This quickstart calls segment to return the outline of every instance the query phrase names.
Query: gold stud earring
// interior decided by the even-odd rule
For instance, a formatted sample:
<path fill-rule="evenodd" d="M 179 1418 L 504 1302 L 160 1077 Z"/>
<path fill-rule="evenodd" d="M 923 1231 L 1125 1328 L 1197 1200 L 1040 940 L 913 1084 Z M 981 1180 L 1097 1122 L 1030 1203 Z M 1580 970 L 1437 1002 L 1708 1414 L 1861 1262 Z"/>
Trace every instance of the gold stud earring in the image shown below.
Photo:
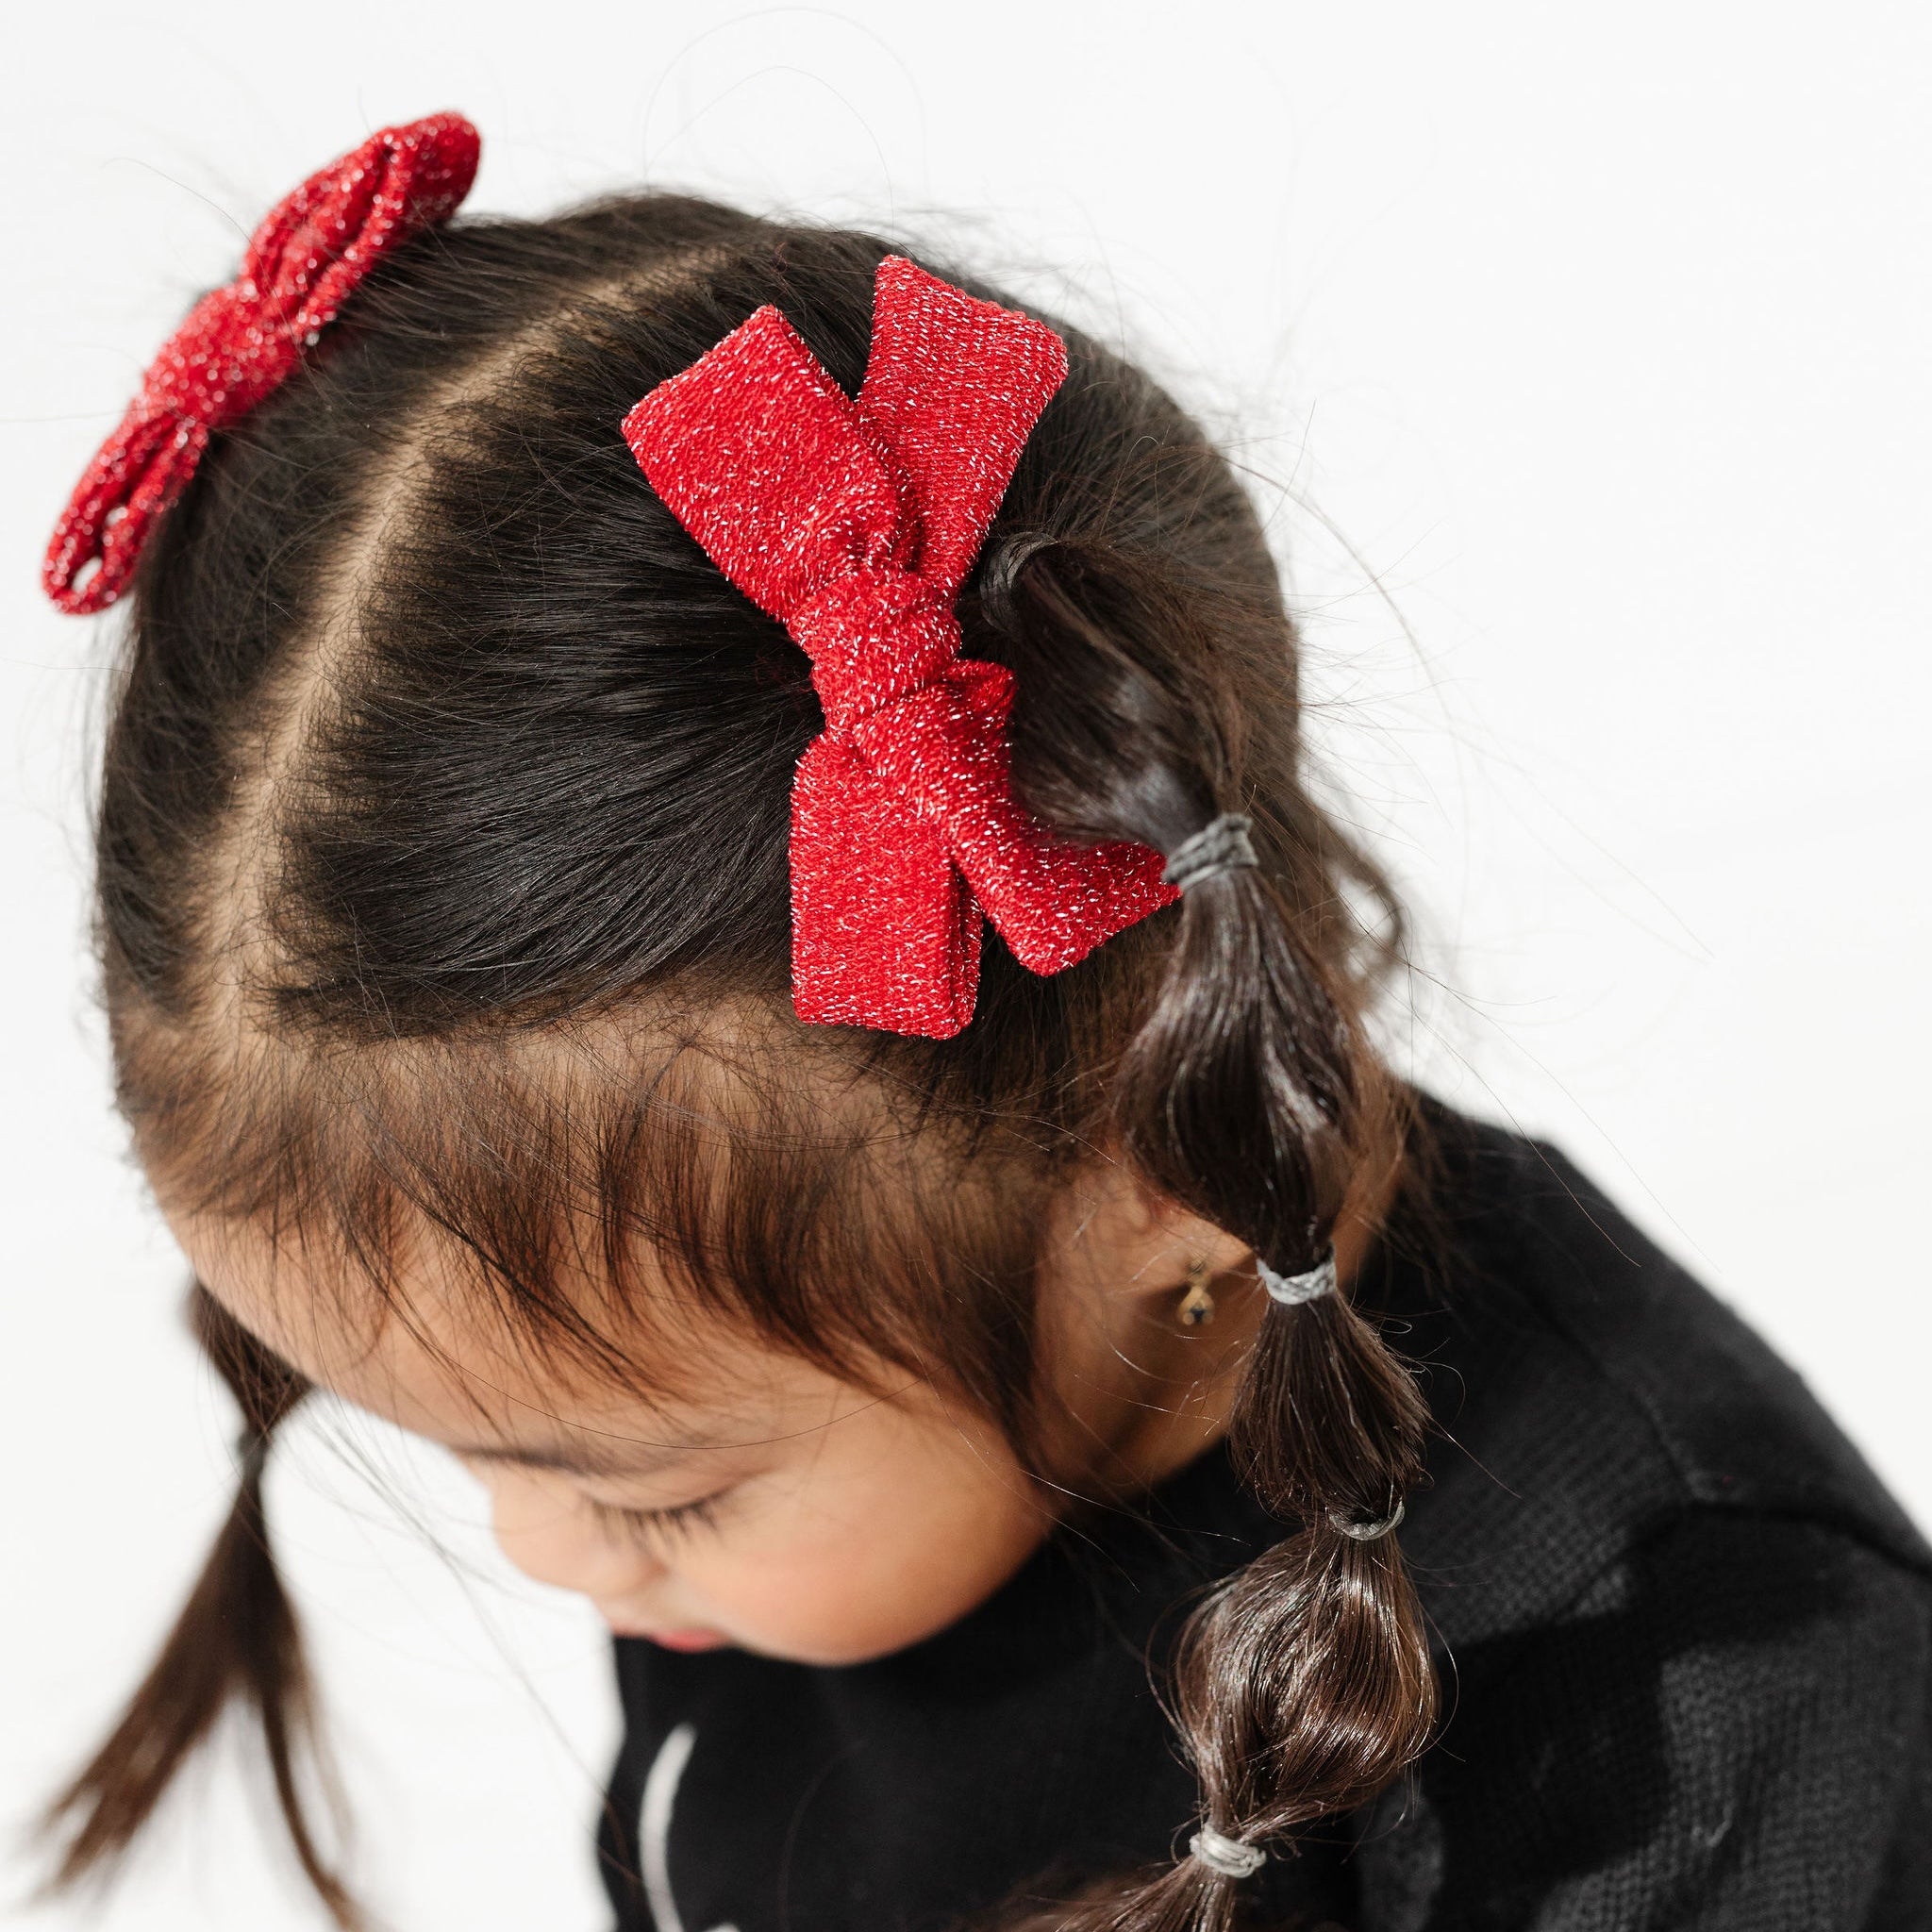
<path fill-rule="evenodd" d="M 1211 1322 L 1215 1313 L 1215 1300 L 1206 1285 L 1208 1270 L 1207 1260 L 1198 1258 L 1189 1265 L 1186 1291 L 1176 1309 L 1176 1318 L 1181 1326 L 1188 1328 L 1203 1327 Z"/>

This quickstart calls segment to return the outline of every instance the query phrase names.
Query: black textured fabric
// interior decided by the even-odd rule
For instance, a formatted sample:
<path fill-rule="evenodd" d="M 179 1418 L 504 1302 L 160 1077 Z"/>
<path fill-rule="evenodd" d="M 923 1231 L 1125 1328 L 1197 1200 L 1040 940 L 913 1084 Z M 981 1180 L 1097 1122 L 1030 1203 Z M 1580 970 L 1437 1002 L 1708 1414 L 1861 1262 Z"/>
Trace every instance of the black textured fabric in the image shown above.
<path fill-rule="evenodd" d="M 1411 1783 L 1244 1887 L 1253 1925 L 1338 1925 L 1364 1932 L 1627 1932 L 1685 1927 L 1766 1932 L 1886 1932 L 1932 1926 L 1932 1554 L 1797 1380 L 1748 1330 L 1646 1241 L 1559 1154 L 1428 1106 L 1428 1206 L 1399 1213 L 1356 1290 L 1423 1371 L 1441 1434 L 1402 1536 L 1437 1636 L 1451 1717 Z M 1141 1515 L 1093 1519 L 1056 1538 L 1008 1587 L 944 1634 L 875 1664 L 823 1671 L 728 1652 L 679 1657 L 633 1641 L 616 1646 L 627 1730 L 600 1840 L 621 1932 L 938 1932 L 1014 1894 L 1061 1898 L 1084 1877 L 1171 1856 L 1191 1825 L 1193 1795 L 1147 1678 L 1193 1591 L 1279 1536 L 1215 1450 L 1162 1486 Z"/>

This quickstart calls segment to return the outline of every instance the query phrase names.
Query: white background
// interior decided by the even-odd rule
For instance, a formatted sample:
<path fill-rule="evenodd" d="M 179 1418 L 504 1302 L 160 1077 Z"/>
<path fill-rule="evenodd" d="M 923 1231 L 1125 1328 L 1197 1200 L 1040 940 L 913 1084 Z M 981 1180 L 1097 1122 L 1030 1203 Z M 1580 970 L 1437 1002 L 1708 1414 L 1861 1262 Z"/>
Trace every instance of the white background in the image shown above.
<path fill-rule="evenodd" d="M 485 131 L 476 208 L 533 211 L 624 182 L 675 184 L 924 234 L 1128 344 L 1233 434 L 1274 518 L 1307 622 L 1322 741 L 1411 893 L 1426 941 L 1410 1026 L 1424 1071 L 1458 1100 L 1553 1133 L 1793 1358 L 1922 1520 L 1932 1514 L 1924 1352 L 1926 736 L 1930 47 L 1924 7 L 1656 4 L 1016 4 L 811 8 L 578 4 L 279 8 L 190 4 L 15 9 L 0 89 L 0 452 L 5 1229 L 0 1401 L 0 1821 L 10 1827 L 95 1729 L 147 1654 L 226 1501 L 228 1421 L 176 1327 L 178 1274 L 111 1120 L 84 944 L 85 750 L 110 637 L 39 601 L 38 552 L 66 489 L 192 292 L 229 275 L 242 231 L 295 179 L 383 123 L 458 106 Z M 412 1931 L 596 1927 L 588 1826 L 613 1729 L 602 1642 L 575 1605 L 510 1584 L 487 1552 L 468 1486 L 370 1429 L 307 1431 L 275 1478 L 274 1512 L 314 1635 L 361 1820 L 356 1869 L 391 1923 Z M 239 1928 L 310 1923 L 229 1763 L 202 1780 L 106 1907 L 26 1908 L 27 1860 L 0 1865 L 0 1918 L 37 1927 Z"/>

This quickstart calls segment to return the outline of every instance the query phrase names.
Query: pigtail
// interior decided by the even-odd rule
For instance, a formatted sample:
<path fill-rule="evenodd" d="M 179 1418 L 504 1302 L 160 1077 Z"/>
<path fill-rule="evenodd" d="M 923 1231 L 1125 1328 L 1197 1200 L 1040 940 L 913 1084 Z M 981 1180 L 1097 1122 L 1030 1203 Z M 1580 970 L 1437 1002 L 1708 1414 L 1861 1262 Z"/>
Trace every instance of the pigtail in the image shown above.
<path fill-rule="evenodd" d="M 1014 723 L 1015 769 L 1037 808 L 1088 836 L 1134 838 L 1171 855 L 1224 813 L 1253 813 L 1257 864 L 1208 872 L 1185 891 L 1162 981 L 1114 1072 L 1109 1096 L 1114 1138 L 1136 1168 L 1169 1197 L 1248 1243 L 1281 1276 L 1310 1271 L 1327 1252 L 1348 1177 L 1389 1123 L 1389 1103 L 1338 964 L 1347 959 L 1329 858 L 1298 833 L 1292 774 L 1271 773 L 1265 794 L 1289 809 L 1267 817 L 1242 783 L 1241 719 L 1216 664 L 1215 588 L 1181 585 L 1125 556 L 1034 541 L 1010 575 L 995 568 L 986 608 L 1037 708 Z M 1202 1807 L 1188 1857 L 1125 1890 L 1071 1907 L 1056 1923 L 1072 1932 L 1222 1932 L 1236 1916 L 1242 1882 L 1318 1820 L 1358 1807 L 1397 1778 L 1428 1741 L 1437 1702 L 1424 1618 L 1391 1528 L 1406 1491 L 1422 1478 L 1426 1408 L 1415 1380 L 1340 1289 L 1294 1307 L 1271 1298 L 1231 1422 L 1231 1450 L 1247 1487 L 1294 1532 L 1221 1585 L 1190 1619 L 1177 1653 L 1171 1702 L 1182 1742 L 1201 1780 Z M 1291 637 L 1282 626 L 1284 670 L 1291 676 Z"/>
<path fill-rule="evenodd" d="M 362 1923 L 341 1881 L 324 1860 L 305 1813 L 297 1760 L 314 1747 L 312 1693 L 294 1614 L 276 1571 L 263 1515 L 262 1480 L 273 1434 L 308 1391 L 308 1384 L 255 1340 L 197 1283 L 191 1292 L 187 1318 L 196 1340 L 241 1409 L 241 1474 L 237 1495 L 199 1577 L 152 1667 L 101 1748 L 47 1807 L 43 1828 L 64 1840 L 49 1889 L 60 1890 L 111 1868 L 143 1828 L 185 1763 L 206 1741 L 231 1703 L 246 1706 L 258 1723 L 278 1804 L 301 1868 L 338 1925 L 352 1929 Z"/>

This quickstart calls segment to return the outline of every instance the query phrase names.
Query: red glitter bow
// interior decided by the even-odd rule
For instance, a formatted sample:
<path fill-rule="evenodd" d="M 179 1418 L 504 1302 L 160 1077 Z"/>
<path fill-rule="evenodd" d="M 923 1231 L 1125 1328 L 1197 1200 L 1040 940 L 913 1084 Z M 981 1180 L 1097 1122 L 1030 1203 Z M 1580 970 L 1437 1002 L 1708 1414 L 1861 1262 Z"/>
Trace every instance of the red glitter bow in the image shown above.
<path fill-rule="evenodd" d="M 775 308 L 765 306 L 697 362 L 647 394 L 626 417 L 623 432 L 653 488 L 729 579 L 785 627 L 808 655 L 826 725 L 796 768 L 791 825 L 793 1004 L 800 1019 L 947 1039 L 970 1021 L 977 986 L 982 909 L 1024 965 L 1042 974 L 1058 972 L 1177 895 L 1161 879 L 1161 856 L 1137 844 L 1079 846 L 1059 839 L 1021 808 L 1010 791 L 1007 730 L 1014 682 L 1007 668 L 963 658 L 954 597 L 978 552 L 1029 433 L 1067 371 L 1064 344 L 1046 325 L 963 293 L 899 257 L 878 266 L 870 363 L 858 399 L 847 398 Z"/>
<path fill-rule="evenodd" d="M 474 181 L 481 143 L 475 128 L 458 114 L 441 114 L 381 131 L 306 181 L 275 208 L 254 232 L 236 280 L 204 297 L 154 360 L 131 407 L 86 471 L 55 528 L 42 574 L 45 591 L 63 610 L 83 615 L 105 608 L 124 591 L 151 528 L 190 482 L 213 432 L 238 422 L 285 381 L 350 292 L 387 252 L 454 212 Z"/>

